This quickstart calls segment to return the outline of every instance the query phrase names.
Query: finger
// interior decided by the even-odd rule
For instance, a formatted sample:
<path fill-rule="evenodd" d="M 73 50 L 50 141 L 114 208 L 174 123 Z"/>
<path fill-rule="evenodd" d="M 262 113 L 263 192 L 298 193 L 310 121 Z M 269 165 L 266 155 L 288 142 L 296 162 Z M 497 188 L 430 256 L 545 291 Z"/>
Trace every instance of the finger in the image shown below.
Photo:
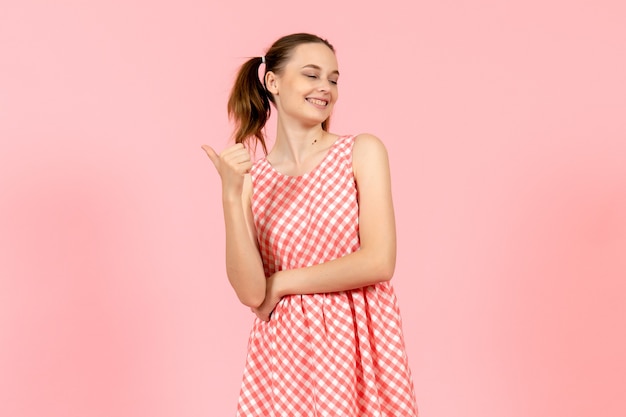
<path fill-rule="evenodd" d="M 239 143 L 222 150 L 221 156 L 226 158 L 227 157 L 234 154 L 242 153 L 249 154 L 248 150 L 245 148 L 243 144 Z"/>
<path fill-rule="evenodd" d="M 210 146 L 206 145 L 202 145 L 202 149 L 205 151 L 209 158 L 216 167 L 219 165 L 219 157 L 215 151 Z"/>
<path fill-rule="evenodd" d="M 241 163 L 240 167 L 245 174 L 249 173 L 253 165 L 254 164 L 250 161 L 247 162 L 242 164 Z"/>
<path fill-rule="evenodd" d="M 253 164 L 248 153 L 245 150 L 244 153 L 231 155 L 223 156 L 223 162 L 228 166 L 232 167 L 236 171 L 242 174 L 249 172 Z"/>
<path fill-rule="evenodd" d="M 240 149 L 245 148 L 243 144 L 241 143 L 236 143 L 229 146 L 223 151 L 233 150 L 236 149 Z"/>
<path fill-rule="evenodd" d="M 222 153 L 221 158 L 227 161 L 238 163 L 250 160 L 251 158 L 249 152 L 245 149 L 240 149 L 232 151 L 226 151 Z"/>
<path fill-rule="evenodd" d="M 230 166 L 235 167 L 243 165 L 252 164 L 252 162 L 249 157 L 245 156 L 239 156 L 239 157 L 224 159 L 223 160 L 226 164 Z"/>
<path fill-rule="evenodd" d="M 254 311 L 257 317 L 258 318 L 262 321 L 268 322 L 269 321 L 269 317 L 268 316 L 263 314 L 259 311 Z"/>
<path fill-rule="evenodd" d="M 269 316 L 260 308 L 254 308 L 253 310 L 254 312 L 260 320 L 265 321 L 269 321 Z"/>

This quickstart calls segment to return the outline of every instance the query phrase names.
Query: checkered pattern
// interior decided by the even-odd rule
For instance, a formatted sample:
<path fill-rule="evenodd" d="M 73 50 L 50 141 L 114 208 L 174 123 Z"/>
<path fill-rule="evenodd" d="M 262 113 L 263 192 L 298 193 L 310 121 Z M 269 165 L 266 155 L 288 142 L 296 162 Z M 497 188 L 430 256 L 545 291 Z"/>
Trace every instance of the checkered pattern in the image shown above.
<path fill-rule="evenodd" d="M 322 416 L 345 417 L 416 417 L 417 411 L 412 380 L 404 347 L 401 318 L 397 302 L 391 283 L 387 282 L 355 290 L 322 294 L 285 296 L 276 307 L 269 322 L 255 320 L 249 339 L 248 354 L 238 406 L 238 417 L 305 417 Z M 338 139 L 319 166 L 303 176 L 286 176 L 276 172 L 265 159 L 258 161 L 251 171 L 254 189 L 252 206 L 266 275 L 285 269 L 305 267 L 347 255 L 359 249 L 357 191 L 352 169 L 353 136 L 345 136 Z"/>

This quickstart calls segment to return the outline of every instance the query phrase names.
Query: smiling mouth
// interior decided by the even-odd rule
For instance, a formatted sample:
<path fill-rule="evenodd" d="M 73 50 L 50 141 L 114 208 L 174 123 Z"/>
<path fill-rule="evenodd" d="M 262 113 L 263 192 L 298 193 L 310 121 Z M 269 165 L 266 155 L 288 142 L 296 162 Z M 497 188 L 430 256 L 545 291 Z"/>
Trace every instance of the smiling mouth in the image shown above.
<path fill-rule="evenodd" d="M 328 105 L 328 101 L 323 100 L 319 99 L 311 98 L 307 98 L 306 100 L 313 104 L 317 105 L 318 106 L 326 106 Z"/>

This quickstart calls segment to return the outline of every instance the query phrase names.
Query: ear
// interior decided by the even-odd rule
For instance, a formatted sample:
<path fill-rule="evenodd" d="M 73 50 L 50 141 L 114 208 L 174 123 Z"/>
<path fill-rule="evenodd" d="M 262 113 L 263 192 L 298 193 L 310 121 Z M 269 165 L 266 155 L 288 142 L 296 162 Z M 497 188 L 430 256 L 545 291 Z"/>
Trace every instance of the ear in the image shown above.
<path fill-rule="evenodd" d="M 271 71 L 268 71 L 265 75 L 265 84 L 268 91 L 274 95 L 278 95 L 277 78 L 275 73 Z"/>

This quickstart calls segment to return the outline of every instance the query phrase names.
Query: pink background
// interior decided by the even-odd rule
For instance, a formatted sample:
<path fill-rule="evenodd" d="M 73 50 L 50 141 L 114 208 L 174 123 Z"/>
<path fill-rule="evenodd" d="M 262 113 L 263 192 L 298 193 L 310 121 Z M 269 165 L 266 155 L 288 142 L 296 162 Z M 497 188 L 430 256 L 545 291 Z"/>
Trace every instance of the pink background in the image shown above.
<path fill-rule="evenodd" d="M 625 416 L 626 400 L 626 8 L 621 0 L 378 2 L 322 0 L 309 3 L 287 1 L 84 1 L 4 0 L 0 10 L 0 416 L 119 417 L 233 416 L 252 317 L 238 302 L 225 277 L 219 179 L 199 145 L 226 146 L 230 129 L 224 108 L 234 72 L 245 56 L 260 55 L 277 37 L 295 31 L 312 31 L 330 39 L 336 46 L 342 74 L 333 130 L 338 133 L 374 132 L 387 144 L 391 160 L 400 247 L 394 284 L 399 297 L 418 402 L 422 417 Z"/>

